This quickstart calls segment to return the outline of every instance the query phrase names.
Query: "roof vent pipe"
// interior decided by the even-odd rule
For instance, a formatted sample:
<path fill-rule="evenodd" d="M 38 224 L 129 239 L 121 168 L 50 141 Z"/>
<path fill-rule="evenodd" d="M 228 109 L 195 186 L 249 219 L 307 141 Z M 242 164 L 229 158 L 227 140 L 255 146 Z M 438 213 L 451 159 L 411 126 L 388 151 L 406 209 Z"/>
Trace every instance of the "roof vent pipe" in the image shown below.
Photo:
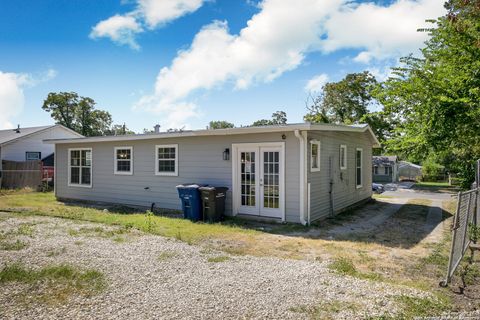
<path fill-rule="evenodd" d="M 13 130 L 17 133 L 21 133 L 20 129 L 20 125 L 18 124 L 16 129 Z"/>
<path fill-rule="evenodd" d="M 160 127 L 162 127 L 158 124 L 157 123 L 154 127 L 154 133 L 160 133 Z"/>

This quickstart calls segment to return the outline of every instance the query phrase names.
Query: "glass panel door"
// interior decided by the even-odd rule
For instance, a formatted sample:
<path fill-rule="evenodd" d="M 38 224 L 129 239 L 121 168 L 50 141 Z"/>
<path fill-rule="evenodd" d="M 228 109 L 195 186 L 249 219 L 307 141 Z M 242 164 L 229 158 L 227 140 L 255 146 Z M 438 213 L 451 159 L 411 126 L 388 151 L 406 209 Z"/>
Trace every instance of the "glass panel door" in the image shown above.
<path fill-rule="evenodd" d="M 260 184 L 261 192 L 261 206 L 260 215 L 272 217 L 281 217 L 281 202 L 282 200 L 280 196 L 281 180 L 283 178 L 281 175 L 281 161 L 280 157 L 281 151 L 278 147 L 260 147 L 262 168 Z"/>
<path fill-rule="evenodd" d="M 242 213 L 253 214 L 258 214 L 257 187 L 257 150 L 252 151 L 248 150 L 239 150 L 240 172 L 240 202 Z"/>
<path fill-rule="evenodd" d="M 282 218 L 284 209 L 283 188 L 284 179 L 283 158 L 283 148 L 278 146 L 263 146 L 260 144 L 257 146 L 252 146 L 238 147 L 236 155 L 237 167 L 237 178 L 235 195 L 238 205 L 237 212 L 241 214 L 245 214 L 277 218 Z"/>

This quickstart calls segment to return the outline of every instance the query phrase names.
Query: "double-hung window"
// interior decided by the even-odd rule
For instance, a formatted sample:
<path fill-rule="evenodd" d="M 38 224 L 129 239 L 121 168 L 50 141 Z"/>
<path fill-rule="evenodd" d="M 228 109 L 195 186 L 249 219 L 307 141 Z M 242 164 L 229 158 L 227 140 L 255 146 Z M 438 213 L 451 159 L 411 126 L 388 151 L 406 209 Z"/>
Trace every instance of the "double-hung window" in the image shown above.
<path fill-rule="evenodd" d="M 114 147 L 114 174 L 118 174 L 131 175 L 133 174 L 133 147 Z"/>
<path fill-rule="evenodd" d="M 157 145 L 155 148 L 155 174 L 165 176 L 178 176 L 178 147 L 177 143 L 172 145 Z"/>
<path fill-rule="evenodd" d="M 340 153 L 339 157 L 340 161 L 340 169 L 342 170 L 346 170 L 347 168 L 347 146 L 345 145 L 340 145 Z"/>
<path fill-rule="evenodd" d="M 92 185 L 92 148 L 77 148 L 75 149 L 69 149 L 68 152 L 69 163 L 68 174 L 68 186 L 91 187 Z"/>
<path fill-rule="evenodd" d="M 356 151 L 355 164 L 356 162 L 356 186 L 357 188 L 361 188 L 362 186 L 363 181 L 362 181 L 363 161 L 363 149 L 361 148 L 357 148 Z"/>
<path fill-rule="evenodd" d="M 310 143 L 311 148 L 310 159 L 310 168 L 311 172 L 316 172 L 320 171 L 320 142 L 316 140 L 311 140 Z"/>

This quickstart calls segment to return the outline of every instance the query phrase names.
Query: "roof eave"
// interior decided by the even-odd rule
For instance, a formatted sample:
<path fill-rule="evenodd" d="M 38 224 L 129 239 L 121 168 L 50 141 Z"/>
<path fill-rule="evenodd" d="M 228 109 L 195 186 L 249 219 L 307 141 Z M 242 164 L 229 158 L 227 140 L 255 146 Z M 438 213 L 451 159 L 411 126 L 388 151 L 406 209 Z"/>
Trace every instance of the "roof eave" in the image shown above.
<path fill-rule="evenodd" d="M 103 142 L 116 141 L 130 141 L 156 139 L 161 139 L 187 137 L 212 136 L 248 134 L 278 132 L 288 132 L 298 130 L 338 131 L 349 132 L 369 132 L 374 143 L 374 147 L 379 147 L 380 145 L 377 139 L 368 125 L 362 126 L 348 126 L 332 124 L 317 124 L 303 123 L 301 124 L 255 127 L 246 127 L 222 129 L 208 129 L 192 131 L 174 132 L 170 133 L 131 135 L 114 136 L 92 137 L 65 139 L 50 139 L 44 140 L 45 143 L 56 144 L 81 143 Z"/>

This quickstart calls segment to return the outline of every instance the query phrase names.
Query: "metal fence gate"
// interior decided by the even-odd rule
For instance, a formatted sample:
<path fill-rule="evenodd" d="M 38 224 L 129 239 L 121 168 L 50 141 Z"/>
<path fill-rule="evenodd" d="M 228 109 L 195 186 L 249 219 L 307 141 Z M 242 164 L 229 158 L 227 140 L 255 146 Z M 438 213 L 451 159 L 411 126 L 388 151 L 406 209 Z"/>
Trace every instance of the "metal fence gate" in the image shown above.
<path fill-rule="evenodd" d="M 452 227 L 452 242 L 448 267 L 446 278 L 439 284 L 442 286 L 447 286 L 469 247 L 471 242 L 469 232 L 469 226 L 472 225 L 478 226 L 480 222 L 480 188 L 479 184 L 480 178 L 480 160 L 477 161 L 476 182 L 472 190 L 458 193 L 458 200 L 457 207 Z"/>

